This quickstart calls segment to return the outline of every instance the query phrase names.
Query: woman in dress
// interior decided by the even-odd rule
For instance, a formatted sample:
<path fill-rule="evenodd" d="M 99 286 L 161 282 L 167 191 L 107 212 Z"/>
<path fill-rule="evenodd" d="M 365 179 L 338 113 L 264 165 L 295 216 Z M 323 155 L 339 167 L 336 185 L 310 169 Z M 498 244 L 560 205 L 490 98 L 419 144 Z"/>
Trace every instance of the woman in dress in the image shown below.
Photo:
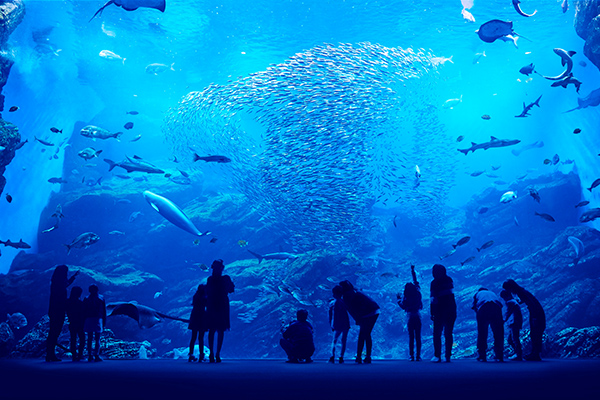
<path fill-rule="evenodd" d="M 220 354 L 222 346 L 225 330 L 230 330 L 230 310 L 228 294 L 234 292 L 234 285 L 230 277 L 222 274 L 224 269 L 223 260 L 217 259 L 211 264 L 212 274 L 207 280 L 206 288 L 207 296 L 207 307 L 206 307 L 209 348 L 210 352 L 209 357 L 209 362 L 221 362 Z M 218 332 L 217 346 L 216 355 L 214 352 L 214 338 L 215 332 Z"/>

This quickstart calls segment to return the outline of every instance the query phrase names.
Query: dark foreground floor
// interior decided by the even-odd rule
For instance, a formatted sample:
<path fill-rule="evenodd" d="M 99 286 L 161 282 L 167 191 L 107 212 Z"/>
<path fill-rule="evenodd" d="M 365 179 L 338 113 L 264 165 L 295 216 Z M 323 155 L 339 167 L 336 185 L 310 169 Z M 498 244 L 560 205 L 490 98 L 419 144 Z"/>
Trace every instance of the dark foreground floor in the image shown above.
<path fill-rule="evenodd" d="M 482 364 L 472 360 L 458 360 L 448 364 L 417 363 L 405 361 L 376 361 L 370 365 L 357 365 L 352 363 L 333 365 L 320 361 L 305 365 L 286 364 L 276 360 L 225 360 L 220 364 L 189 363 L 181 360 L 168 360 L 104 361 L 100 363 L 74 363 L 67 361 L 49 364 L 38 360 L 0 360 L 0 399 L 186 399 L 259 399 L 263 400 L 314 399 L 476 399 L 480 400 L 549 399 L 600 399 L 600 360 L 547 360 L 539 363 L 515 362 Z"/>

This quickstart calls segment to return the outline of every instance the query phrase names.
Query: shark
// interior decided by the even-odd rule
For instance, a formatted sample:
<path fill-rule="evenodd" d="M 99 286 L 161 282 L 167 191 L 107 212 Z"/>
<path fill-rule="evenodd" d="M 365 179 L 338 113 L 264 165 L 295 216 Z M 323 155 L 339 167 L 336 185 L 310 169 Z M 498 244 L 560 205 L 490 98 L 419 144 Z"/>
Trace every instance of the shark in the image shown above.
<path fill-rule="evenodd" d="M 298 255 L 290 253 L 284 252 L 273 253 L 261 255 L 250 250 L 248 250 L 252 255 L 258 258 L 259 263 L 261 263 L 263 259 L 268 260 L 274 260 L 272 259 L 279 260 L 294 259 L 298 257 Z"/>
<path fill-rule="evenodd" d="M 181 209 L 170 200 L 166 198 L 148 191 L 144 191 L 143 195 L 147 202 L 161 215 L 170 222 L 181 229 L 195 236 L 204 236 L 210 234 L 210 232 L 201 233 L 198 229 Z"/>
<path fill-rule="evenodd" d="M 578 107 L 572 109 L 563 113 L 566 113 L 585 108 L 590 107 L 595 107 L 600 105 L 600 87 L 599 89 L 594 90 L 589 94 L 583 98 L 577 98 Z"/>
<path fill-rule="evenodd" d="M 117 163 L 109 159 L 104 159 L 105 162 L 109 164 L 109 171 L 112 171 L 115 167 L 119 167 L 125 169 L 128 173 L 136 171 L 140 172 L 153 173 L 159 173 L 161 174 L 165 172 L 160 169 L 155 167 L 149 163 L 145 162 L 140 162 L 128 157 L 125 160 Z"/>
<path fill-rule="evenodd" d="M 552 49 L 561 59 L 561 65 L 564 66 L 566 65 L 566 70 L 558 76 L 553 77 L 543 76 L 545 78 L 549 80 L 561 80 L 567 77 L 571 72 L 573 67 L 573 63 L 572 56 L 577 53 L 574 51 L 567 51 L 563 49 L 557 48 Z"/>
<path fill-rule="evenodd" d="M 101 7 L 94 15 L 90 20 L 90 22 L 97 16 L 102 14 L 103 10 L 110 5 L 113 4 L 119 7 L 121 7 L 127 11 L 132 11 L 136 10 L 140 7 L 151 8 L 164 12 L 166 7 L 166 0 L 110 0 Z"/>
<path fill-rule="evenodd" d="M 169 319 L 187 322 L 190 320 L 171 316 L 162 313 L 150 307 L 140 304 L 135 301 L 131 301 L 129 302 L 120 302 L 110 303 L 106 306 L 109 316 L 123 315 L 131 318 L 138 322 L 138 325 L 141 329 L 150 328 L 165 319 Z"/>
<path fill-rule="evenodd" d="M 566 89 L 569 84 L 573 84 L 576 88 L 577 93 L 579 93 L 579 90 L 581 86 L 582 82 L 575 78 L 571 72 L 568 76 L 563 79 L 559 81 L 556 81 L 551 84 L 552 87 L 556 87 L 560 86 Z"/>
<path fill-rule="evenodd" d="M 532 14 L 528 14 L 522 11 L 520 7 L 521 0 L 512 0 L 512 3 L 514 7 L 518 14 L 525 17 L 530 17 L 534 16 L 537 12 L 537 10 L 535 10 Z"/>
<path fill-rule="evenodd" d="M 472 146 L 467 149 L 458 149 L 458 151 L 463 153 L 467 155 L 469 151 L 475 152 L 475 150 L 482 149 L 486 150 L 490 148 L 495 148 L 506 147 L 518 144 L 521 140 L 514 140 L 498 139 L 491 135 L 491 141 L 478 144 L 471 142 Z"/>
<path fill-rule="evenodd" d="M 525 105 L 525 103 L 523 103 L 523 110 L 521 114 L 514 117 L 519 118 L 524 118 L 528 116 L 529 116 L 529 112 L 533 106 L 537 106 L 540 107 L 539 104 L 539 100 L 541 99 L 542 95 L 540 95 L 540 96 L 535 102 L 528 104 L 530 105 Z"/>

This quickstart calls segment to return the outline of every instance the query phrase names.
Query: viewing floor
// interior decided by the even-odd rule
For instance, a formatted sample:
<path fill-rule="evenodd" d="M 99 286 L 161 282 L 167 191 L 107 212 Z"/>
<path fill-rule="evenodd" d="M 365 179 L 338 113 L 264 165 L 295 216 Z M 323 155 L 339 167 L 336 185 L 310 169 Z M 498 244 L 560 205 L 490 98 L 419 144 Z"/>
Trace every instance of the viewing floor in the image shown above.
<path fill-rule="evenodd" d="M 311 364 L 287 364 L 282 360 L 224 360 L 221 364 L 189 363 L 185 360 L 107 360 L 97 363 L 63 361 L 59 363 L 47 363 L 41 360 L 3 359 L 0 363 L 0 399 L 203 399 L 207 398 L 276 400 L 299 399 L 481 399 L 489 400 L 540 399 L 596 399 L 600 382 L 600 360 L 576 360 L 552 359 L 537 363 L 533 362 L 479 363 L 474 360 L 457 360 L 450 363 L 411 362 L 402 360 L 376 360 L 370 365 L 357 365 L 350 359 L 343 365 L 332 365 L 323 360 L 317 360 Z"/>

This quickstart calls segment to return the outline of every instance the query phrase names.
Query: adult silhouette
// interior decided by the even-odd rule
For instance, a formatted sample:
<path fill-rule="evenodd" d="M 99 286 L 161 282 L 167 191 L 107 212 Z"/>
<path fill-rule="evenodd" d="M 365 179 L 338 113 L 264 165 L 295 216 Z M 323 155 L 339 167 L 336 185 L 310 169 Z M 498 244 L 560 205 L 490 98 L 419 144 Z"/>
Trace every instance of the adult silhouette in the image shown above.
<path fill-rule="evenodd" d="M 49 331 L 46 344 L 47 344 L 46 362 L 51 362 L 62 361 L 56 356 L 55 351 L 58 339 L 63 327 L 66 313 L 67 303 L 67 287 L 72 284 L 79 272 L 79 270 L 68 279 L 68 267 L 65 265 L 58 265 L 55 269 L 52 276 L 51 281 L 48 317 L 49 315 Z"/>
<path fill-rule="evenodd" d="M 207 296 L 206 315 L 207 313 L 207 326 L 209 330 L 208 338 L 210 354 L 209 355 L 209 362 L 221 362 L 220 354 L 223 342 L 225 330 L 230 329 L 230 308 L 228 294 L 233 293 L 235 287 L 231 279 L 228 275 L 222 275 L 224 268 L 223 260 L 217 259 L 211 264 L 212 274 L 207 280 L 206 288 Z M 216 353 L 213 351 L 214 347 L 214 338 L 215 332 L 218 332 L 218 337 Z"/>

